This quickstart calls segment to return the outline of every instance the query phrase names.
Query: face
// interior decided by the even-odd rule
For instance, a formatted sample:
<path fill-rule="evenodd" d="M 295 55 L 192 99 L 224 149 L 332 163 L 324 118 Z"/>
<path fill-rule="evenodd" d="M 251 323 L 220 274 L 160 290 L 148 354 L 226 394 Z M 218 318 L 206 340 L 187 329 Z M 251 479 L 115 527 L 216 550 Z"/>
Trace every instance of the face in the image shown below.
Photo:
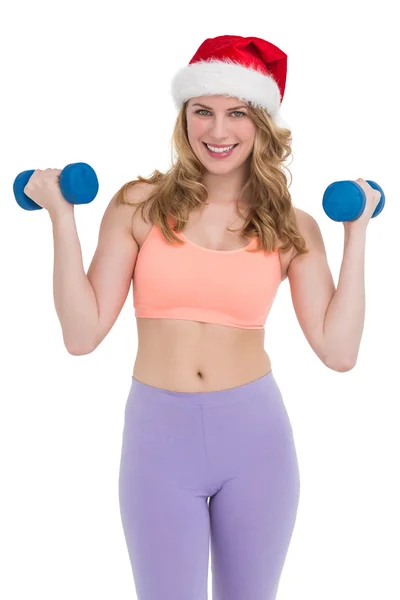
<path fill-rule="evenodd" d="M 191 98 L 188 103 L 186 111 L 189 143 L 200 162 L 210 171 L 214 173 L 224 173 L 240 166 L 247 160 L 253 149 L 256 127 L 250 117 L 246 103 L 236 98 L 215 95 Z M 217 153 L 207 148 L 206 144 L 210 146 L 223 148 L 236 146 L 228 152 L 221 152 Z"/>

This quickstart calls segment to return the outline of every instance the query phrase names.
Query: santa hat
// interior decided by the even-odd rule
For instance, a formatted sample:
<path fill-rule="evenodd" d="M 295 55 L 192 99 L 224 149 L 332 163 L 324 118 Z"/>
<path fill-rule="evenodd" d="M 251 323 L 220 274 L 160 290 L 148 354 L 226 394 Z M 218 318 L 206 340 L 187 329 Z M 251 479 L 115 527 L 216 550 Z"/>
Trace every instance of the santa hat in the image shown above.
<path fill-rule="evenodd" d="M 190 98 L 206 95 L 223 95 L 236 97 L 257 107 L 263 107 L 279 127 L 287 127 L 286 123 L 280 118 L 280 106 L 284 95 L 287 69 L 287 55 L 275 45 L 260 38 L 227 35 L 207 39 L 202 43 L 190 61 L 188 66 L 181 68 L 172 79 L 171 94 L 178 110 L 184 102 Z"/>

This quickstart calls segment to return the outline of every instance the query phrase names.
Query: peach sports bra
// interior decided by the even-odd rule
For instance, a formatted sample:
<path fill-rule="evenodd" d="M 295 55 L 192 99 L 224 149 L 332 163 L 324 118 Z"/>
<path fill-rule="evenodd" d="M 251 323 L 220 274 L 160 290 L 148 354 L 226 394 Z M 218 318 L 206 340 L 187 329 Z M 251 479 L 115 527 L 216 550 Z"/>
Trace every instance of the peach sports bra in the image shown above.
<path fill-rule="evenodd" d="M 202 322 L 247 329 L 263 329 L 281 282 L 281 269 L 278 248 L 267 254 L 265 250 L 250 253 L 245 250 L 256 246 L 258 239 L 253 239 L 247 246 L 234 250 L 227 251 L 213 250 L 197 245 L 186 238 L 182 232 L 175 235 L 184 239 L 185 245 L 167 243 L 159 227 L 154 225 L 138 253 L 133 278 L 133 293 L 135 318 L 151 318 L 178 319 Z"/>

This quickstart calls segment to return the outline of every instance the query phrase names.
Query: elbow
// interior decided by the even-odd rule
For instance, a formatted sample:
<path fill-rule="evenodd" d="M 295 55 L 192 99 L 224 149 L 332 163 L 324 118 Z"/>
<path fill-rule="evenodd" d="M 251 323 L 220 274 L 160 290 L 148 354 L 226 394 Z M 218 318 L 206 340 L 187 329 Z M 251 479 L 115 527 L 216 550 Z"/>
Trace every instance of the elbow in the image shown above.
<path fill-rule="evenodd" d="M 76 345 L 68 344 L 64 342 L 65 347 L 70 355 L 75 356 L 80 356 L 87 355 L 91 353 L 95 350 L 95 346 L 91 345 L 91 346 Z"/>
<path fill-rule="evenodd" d="M 343 360 L 345 359 L 329 360 L 328 359 L 324 361 L 324 363 L 327 367 L 337 372 L 341 373 L 350 371 L 355 367 L 357 360 Z"/>

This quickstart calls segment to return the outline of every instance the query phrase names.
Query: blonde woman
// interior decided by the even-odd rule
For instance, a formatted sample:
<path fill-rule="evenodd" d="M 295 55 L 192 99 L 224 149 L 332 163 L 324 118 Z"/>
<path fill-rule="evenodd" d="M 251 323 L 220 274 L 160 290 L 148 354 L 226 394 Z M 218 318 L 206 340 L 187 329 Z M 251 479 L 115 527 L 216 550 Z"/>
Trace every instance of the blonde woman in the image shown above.
<path fill-rule="evenodd" d="M 138 349 L 125 411 L 119 484 L 121 514 L 138 600 L 206 600 L 210 541 L 213 600 L 274 600 L 296 520 L 300 488 L 299 470 L 291 424 L 264 345 L 264 325 L 281 282 L 288 276 L 295 311 L 307 341 L 326 367 L 340 372 L 350 370 L 356 362 L 364 321 L 364 251 L 366 227 L 378 201 L 365 180 L 358 180 L 368 196 L 366 208 L 360 219 L 345 224 L 344 256 L 337 290 L 328 266 L 323 240 L 317 222 L 307 213 L 293 207 L 283 167 L 291 152 L 289 130 L 280 119 L 280 106 L 285 90 L 287 55 L 271 43 L 256 37 L 222 36 L 205 40 L 189 63 L 173 79 L 172 94 L 179 112 L 172 137 L 178 158 L 169 171 L 129 182 L 113 197 L 101 222 L 98 245 L 88 273 L 84 272 L 72 205 L 64 200 L 56 186 L 47 185 L 47 196 L 31 183 L 31 198 L 49 210 L 53 225 L 55 252 L 54 287 L 55 304 L 68 352 L 79 355 L 92 352 L 108 334 L 123 307 L 133 278 L 133 296 L 138 332 Z M 58 170 L 48 170 L 31 179 L 38 182 L 39 175 L 56 181 Z"/>

